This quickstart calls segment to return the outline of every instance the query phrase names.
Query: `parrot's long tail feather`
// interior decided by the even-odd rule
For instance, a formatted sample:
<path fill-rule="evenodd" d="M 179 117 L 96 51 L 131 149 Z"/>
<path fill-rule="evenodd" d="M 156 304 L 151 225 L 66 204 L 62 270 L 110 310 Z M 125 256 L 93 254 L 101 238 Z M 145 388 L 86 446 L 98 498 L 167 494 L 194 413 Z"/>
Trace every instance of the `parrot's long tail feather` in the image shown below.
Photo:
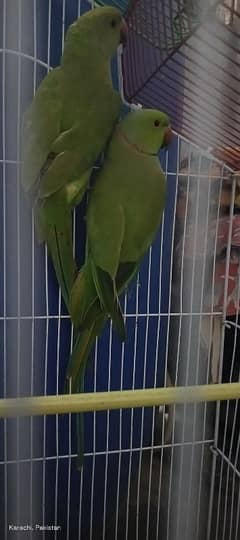
<path fill-rule="evenodd" d="M 56 227 L 54 227 L 54 231 L 56 246 L 58 264 L 58 268 L 59 272 L 57 272 L 56 264 L 54 264 L 55 270 L 56 271 L 58 280 L 61 288 L 61 292 L 65 302 L 66 306 L 68 305 L 67 301 L 68 302 L 70 291 L 68 288 L 67 280 L 65 275 L 64 272 L 64 267 L 63 262 L 61 256 L 61 249 L 60 247 L 58 235 Z"/>
<path fill-rule="evenodd" d="M 99 303 L 96 302 L 91 305 L 85 324 L 87 321 L 87 326 L 82 326 L 82 331 L 77 331 L 75 328 L 74 337 L 74 345 L 67 369 L 67 378 L 66 391 L 77 392 L 77 383 L 82 366 L 86 362 L 92 346 L 96 337 L 100 334 L 107 318 L 105 314 L 101 309 Z M 131 263 L 126 263 L 128 264 L 121 265 L 117 279 L 118 292 L 121 293 L 124 289 L 124 285 L 130 281 L 136 273 L 138 269 L 138 265 Z M 79 304 L 82 299 L 77 296 Z"/>
<path fill-rule="evenodd" d="M 106 320 L 106 315 L 101 310 L 99 302 L 93 303 L 89 312 L 89 327 L 85 328 L 80 332 L 76 329 L 74 331 L 74 345 L 67 371 L 66 392 L 84 392 L 84 378 L 88 357 L 95 340 L 102 330 L 103 327 Z M 120 266 L 117 278 L 117 284 L 118 292 L 121 293 L 124 289 L 126 284 L 131 280 L 138 270 L 138 265 L 131 263 L 127 263 Z M 84 457 L 84 414 L 77 414 L 77 466 L 78 470 L 82 469 Z M 81 300 L 76 296 L 79 302 Z M 87 285 L 84 280 L 84 285 Z M 80 293 L 82 289 L 80 286 Z"/>
<path fill-rule="evenodd" d="M 95 340 L 104 325 L 105 320 L 105 316 L 101 315 L 92 325 L 90 328 L 81 333 L 75 334 L 74 345 L 67 372 L 67 391 L 71 390 L 72 393 L 77 392 L 84 392 L 84 378 L 88 357 Z M 77 467 L 80 471 L 83 465 L 84 453 L 84 417 L 82 413 L 77 416 Z"/>
<path fill-rule="evenodd" d="M 52 230 L 48 237 L 48 248 L 50 252 L 54 267 L 57 278 L 61 291 L 63 298 L 67 308 L 69 307 L 69 297 L 72 286 L 77 272 L 76 265 L 73 255 L 72 241 L 68 231 L 63 229 L 59 230 L 56 225 Z"/>
<path fill-rule="evenodd" d="M 69 310 L 71 318 L 75 326 L 83 328 L 89 327 L 96 318 L 93 312 L 93 305 L 95 305 L 98 298 L 94 283 L 92 277 L 90 263 L 88 259 L 80 270 L 75 280 L 71 291 L 69 303 Z M 101 310 L 99 305 L 96 306 L 97 316 Z"/>
<path fill-rule="evenodd" d="M 93 322 L 91 326 L 82 332 L 77 335 L 69 362 L 67 370 L 67 377 L 68 387 L 73 394 L 78 391 L 78 382 L 84 365 L 85 367 L 90 352 L 96 338 L 100 333 L 105 322 L 105 315 L 101 314 L 98 319 Z"/>

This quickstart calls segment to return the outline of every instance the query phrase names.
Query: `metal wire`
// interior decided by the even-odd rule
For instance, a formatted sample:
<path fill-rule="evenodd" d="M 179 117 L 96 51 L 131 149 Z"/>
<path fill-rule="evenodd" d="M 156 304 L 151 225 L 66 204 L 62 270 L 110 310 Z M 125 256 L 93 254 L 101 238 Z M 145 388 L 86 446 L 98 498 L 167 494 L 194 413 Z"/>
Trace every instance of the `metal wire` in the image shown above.
<path fill-rule="evenodd" d="M 238 124 L 239 106 L 237 98 L 239 58 L 238 42 L 240 23 L 240 7 L 239 2 L 204 1 L 199 8 L 197 17 L 192 17 L 189 2 L 170 0 L 164 2 L 139 0 L 128 14 L 128 21 L 130 29 L 130 38 L 123 57 L 124 81 L 124 98 L 134 103 L 139 102 L 146 106 L 158 106 L 166 109 L 172 115 L 174 128 L 189 139 L 194 141 L 202 148 L 218 146 L 221 151 L 225 148 L 225 161 L 234 168 L 239 169 L 239 135 Z M 142 62 L 146 48 L 148 52 L 148 62 Z M 154 11 L 154 18 L 150 17 Z M 168 88 L 166 93 L 166 83 Z"/>
<path fill-rule="evenodd" d="M 132 538 L 138 540 L 151 538 L 171 540 L 179 538 L 179 530 L 183 531 L 181 540 L 191 539 L 194 531 L 197 540 L 202 540 L 202 521 L 206 521 L 205 500 L 210 502 L 209 526 L 216 539 L 237 540 L 239 534 L 240 496 L 235 494 L 239 486 L 240 473 L 239 466 L 240 443 L 237 402 L 231 418 L 230 405 L 226 406 L 225 436 L 221 445 L 210 429 L 208 423 L 208 408 L 206 402 L 202 408 L 195 404 L 194 408 L 174 406 L 169 417 L 172 423 L 168 423 L 166 406 L 160 413 L 156 406 L 150 417 L 143 408 L 138 415 L 132 408 L 126 415 L 121 409 L 113 419 L 109 411 L 101 417 L 96 412 L 86 418 L 90 434 L 86 449 L 84 471 L 78 475 L 75 470 L 76 448 L 72 416 L 39 419 L 32 417 L 29 424 L 29 446 L 22 451 L 21 423 L 17 422 L 17 452 L 13 455 L 9 441 L 10 420 L 4 420 L 4 446 L 0 466 L 4 473 L 4 534 L 7 539 L 11 517 L 12 467 L 17 466 L 16 491 L 18 522 L 22 519 L 21 486 L 23 466 L 29 467 L 29 500 L 41 505 L 41 525 L 48 525 L 50 518 L 56 525 L 61 523 L 63 538 L 90 540 Z M 168 369 L 175 363 L 173 386 L 182 382 L 209 383 L 211 369 L 211 357 L 214 321 L 221 315 L 226 323 L 227 284 L 223 306 L 215 306 L 215 270 L 218 246 L 218 228 L 223 184 L 232 172 L 231 167 L 222 167 L 220 174 L 206 172 L 201 164 L 209 155 L 184 137 L 177 136 L 176 148 L 166 156 L 165 169 L 172 196 L 171 206 L 172 220 L 170 233 L 168 214 L 164 216 L 161 232 L 145 260 L 136 285 L 124 298 L 124 310 L 129 332 L 129 342 L 117 349 L 111 328 L 96 344 L 93 361 L 87 380 L 88 387 L 95 392 L 104 388 L 100 380 L 102 369 L 106 369 L 104 390 L 116 389 L 115 369 L 120 374 L 117 383 L 119 390 L 149 387 L 149 379 L 154 387 L 167 382 Z M 60 393 L 64 362 L 66 333 L 71 332 L 69 318 L 64 311 L 60 294 L 53 279 L 46 249 L 40 252 L 36 247 L 33 218 L 31 225 L 31 299 L 29 312 L 24 311 L 21 294 L 23 276 L 21 218 L 23 210 L 20 187 L 20 138 L 23 62 L 32 64 L 32 90 L 34 94 L 42 72 L 49 72 L 55 36 L 54 2 L 49 0 L 47 10 L 46 58 L 39 58 L 39 26 L 37 2 L 32 0 L 33 18 L 33 33 L 32 50 L 23 50 L 20 1 L 19 8 L 17 46 L 10 47 L 6 33 L 9 14 L 6 0 L 2 0 L 3 14 L 3 34 L 0 51 L 2 62 L 2 95 L 1 158 L 3 205 L 3 236 L 1 240 L 3 253 L 3 308 L 0 317 L 3 327 L 4 397 L 8 397 L 9 343 L 8 331 L 12 323 L 16 325 L 18 342 L 16 364 L 19 396 L 24 388 L 20 376 L 25 365 L 22 341 L 24 325 L 30 322 L 30 357 L 29 396 L 36 394 L 39 363 L 42 369 L 39 373 L 43 395 Z M 158 85 L 159 102 L 175 108 L 173 80 L 181 64 L 181 54 L 186 58 L 185 83 L 189 84 L 196 70 L 203 67 L 198 56 L 194 68 L 192 58 L 204 38 L 212 43 L 222 59 L 226 57 L 215 34 L 210 37 L 207 25 L 203 34 L 200 30 L 162 73 L 169 84 L 169 95 L 165 96 Z M 17 211 L 17 267 L 15 273 L 17 300 L 15 310 L 8 310 L 8 292 L 7 244 L 10 240 L 7 210 L 8 195 L 8 167 L 15 167 Z M 8 88 L 6 60 L 17 57 L 17 108 L 15 120 L 18 138 L 17 155 L 10 154 L 7 132 L 6 92 Z M 183 2 L 176 2 L 170 7 L 163 1 L 161 19 L 148 7 L 147 21 L 153 29 L 155 44 L 164 21 L 163 37 L 165 52 L 152 51 L 151 61 L 155 63 L 163 59 L 167 48 L 174 37 L 172 22 Z M 202 118 L 211 136 L 210 123 L 221 107 L 224 123 L 217 118 L 216 132 L 218 141 L 222 141 L 222 124 L 228 130 L 236 109 L 227 95 L 225 104 L 218 100 L 211 80 L 205 94 L 210 104 Z M 179 305 L 173 310 L 174 270 L 176 263 L 177 213 L 180 181 L 187 176 L 182 245 L 179 260 Z M 210 206 L 211 183 L 215 180 L 219 187 L 216 205 L 209 306 L 205 301 L 205 287 L 209 228 L 212 217 Z M 195 306 L 199 215 L 202 210 L 200 196 L 205 189 L 206 195 L 202 274 L 198 284 L 200 301 Z M 188 293 L 190 300 L 187 310 L 184 290 L 186 278 L 186 256 L 188 248 L 189 214 L 194 210 L 193 247 Z M 209 321 L 209 337 L 203 374 L 202 369 L 202 321 L 205 316 Z M 213 468 L 211 500 L 206 492 L 205 477 L 212 445 L 215 464 Z M 63 0 L 60 4 L 61 49 L 68 19 L 68 3 Z M 135 100 L 157 105 L 153 87 L 150 83 L 148 88 L 138 93 Z M 229 382 L 233 375 L 239 322 L 229 322 L 235 333 Z M 144 31 L 144 18 L 133 12 L 132 17 L 138 35 Z M 130 74 L 129 86 L 141 83 L 136 63 Z M 81 14 L 84 2 L 77 0 L 71 13 L 72 20 Z M 134 38 L 129 62 L 142 52 L 138 41 Z M 224 137 L 231 147 L 233 140 L 240 141 L 236 127 Z M 193 117 L 203 102 L 199 96 L 199 106 L 193 97 L 189 115 Z M 188 114 L 184 108 L 184 133 L 191 134 Z M 166 264 L 170 280 L 167 302 L 163 302 L 166 283 Z M 196 334 L 194 365 L 197 369 L 192 373 L 192 346 L 194 330 Z M 181 170 L 180 164 L 184 153 L 189 163 L 187 172 Z M 36 451 L 36 431 L 42 429 L 42 442 Z M 198 154 L 198 167 L 192 169 L 191 154 Z M 40 322 L 44 327 L 42 345 L 38 348 Z M 30 521 L 35 520 L 35 510 L 32 502 L 28 514 Z M 43 304 L 39 307 L 36 297 L 36 286 L 42 295 Z M 229 267 L 231 232 L 229 228 L 227 261 Z M 193 184 L 196 188 L 194 207 L 192 209 L 191 194 Z M 239 8 L 232 2 L 228 10 L 234 15 Z M 141 65 L 148 71 L 148 63 L 144 54 Z M 41 474 L 36 482 L 36 467 L 41 464 Z M 230 444 L 226 433 L 230 425 L 232 429 Z M 165 435 L 170 426 L 170 441 L 165 441 Z M 189 456 L 188 473 L 186 477 L 186 456 Z M 44 271 L 44 279 L 38 271 L 40 264 Z M 111 433 L 116 421 L 116 437 Z M 185 94 L 190 100 L 190 85 Z M 42 530 L 41 537 L 45 539 L 48 533 Z M 172 328 L 175 321 L 177 329 L 174 335 Z M 66 358 L 72 345 L 72 334 Z M 74 220 L 74 233 L 79 225 Z M 194 420 L 189 430 L 188 419 Z M 183 348 L 183 333 L 187 343 Z M 100 441 L 99 425 L 103 431 Z M 219 68 L 214 67 L 217 78 Z M 52 501 L 49 505 L 49 489 Z M 56 530 L 53 538 L 59 538 Z M 169 244 L 166 254 L 167 235 Z M 181 126 L 178 118 L 176 128 Z M 186 501 L 183 508 L 183 493 Z"/>
<path fill-rule="evenodd" d="M 6 231 L 6 166 L 5 162 L 6 156 L 6 129 L 5 106 L 5 94 L 6 84 L 5 80 L 6 74 L 6 54 L 4 50 L 6 46 L 6 0 L 4 0 L 3 7 L 3 30 L 2 28 L 3 36 L 3 62 L 2 67 L 3 71 L 2 76 L 2 135 L 3 157 L 3 167 L 2 171 L 3 177 L 3 288 L 4 292 L 3 301 L 3 312 L 5 318 L 6 316 L 6 278 L 7 274 L 6 263 L 6 244 L 7 240 Z M 8 505 L 8 471 L 6 463 L 4 466 L 4 491 L 5 495 L 4 522 L 4 532 L 6 538 L 7 536 L 7 527 Z M 4 319 L 3 338 L 4 372 L 4 397 L 7 397 L 7 387 L 6 383 L 7 379 L 7 355 L 6 346 L 7 324 L 6 319 Z M 4 419 L 4 461 L 7 462 L 7 423 Z"/>

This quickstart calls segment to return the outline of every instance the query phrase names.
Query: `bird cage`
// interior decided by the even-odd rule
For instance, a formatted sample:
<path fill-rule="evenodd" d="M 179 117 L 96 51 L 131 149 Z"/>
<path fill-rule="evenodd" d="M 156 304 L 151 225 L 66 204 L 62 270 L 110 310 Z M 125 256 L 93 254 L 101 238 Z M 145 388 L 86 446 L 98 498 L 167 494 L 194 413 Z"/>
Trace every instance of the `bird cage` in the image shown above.
<path fill-rule="evenodd" d="M 169 387 L 206 385 L 239 381 L 239 326 L 238 317 L 240 293 L 239 268 L 239 237 L 238 130 L 238 25 L 240 9 L 237 1 L 215 2 L 136 0 L 130 2 L 108 1 L 125 11 L 129 27 L 128 44 L 113 66 L 114 84 L 122 89 L 126 106 L 158 107 L 169 113 L 175 136 L 168 150 L 161 153 L 161 162 L 167 178 L 168 196 L 162 225 L 152 247 L 143 262 L 137 279 L 122 299 L 128 334 L 127 343 L 120 344 L 109 323 L 92 351 L 84 389 L 91 393 Z M 2 419 L 0 425 L 0 467 L 1 489 L 0 521 L 4 540 L 15 536 L 80 540 L 144 539 L 179 540 L 237 540 L 240 534 L 240 461 L 239 408 L 237 400 L 210 403 L 202 398 L 201 402 L 145 407 L 140 399 L 139 407 L 85 413 L 85 460 L 81 474 L 76 469 L 76 441 L 75 416 L 68 414 L 31 416 Z M 21 117 L 42 78 L 59 63 L 66 29 L 75 19 L 93 6 L 85 0 L 0 0 L 0 125 L 0 185 L 2 201 L 0 227 L 0 374 L 0 393 L 2 398 L 54 396 L 62 393 L 66 366 L 73 339 L 71 326 L 46 249 L 37 244 L 32 214 L 20 186 Z M 80 263 L 84 250 L 84 202 L 76 212 L 74 222 L 75 253 Z"/>
<path fill-rule="evenodd" d="M 240 27 L 239 14 L 239 0 L 227 0 L 223 2 L 213 0 L 170 0 L 156 1 L 135 0 L 130 8 L 127 19 L 130 29 L 129 43 L 123 56 L 124 88 L 127 101 L 139 102 L 146 106 L 158 106 L 169 111 L 174 129 L 204 149 L 216 148 L 221 151 L 225 149 L 225 163 L 230 165 L 235 170 L 239 170 L 239 130 L 238 87 L 239 83 L 238 66 L 238 39 Z"/>

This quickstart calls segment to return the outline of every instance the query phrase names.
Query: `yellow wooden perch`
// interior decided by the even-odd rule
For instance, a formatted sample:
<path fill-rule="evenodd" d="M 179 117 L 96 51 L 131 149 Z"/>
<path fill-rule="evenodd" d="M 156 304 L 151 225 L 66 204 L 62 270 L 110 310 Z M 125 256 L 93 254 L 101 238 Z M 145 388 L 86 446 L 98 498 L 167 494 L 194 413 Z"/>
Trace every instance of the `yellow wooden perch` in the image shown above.
<path fill-rule="evenodd" d="M 22 416 L 51 415 L 82 412 L 99 411 L 118 409 L 131 408 L 148 407 L 173 404 L 231 400 L 240 399 L 240 383 L 228 383 L 222 384 L 182 387 L 173 387 L 153 389 L 103 392 L 65 395 L 44 396 L 10 399 L 0 399 L 0 417 L 4 418 Z"/>

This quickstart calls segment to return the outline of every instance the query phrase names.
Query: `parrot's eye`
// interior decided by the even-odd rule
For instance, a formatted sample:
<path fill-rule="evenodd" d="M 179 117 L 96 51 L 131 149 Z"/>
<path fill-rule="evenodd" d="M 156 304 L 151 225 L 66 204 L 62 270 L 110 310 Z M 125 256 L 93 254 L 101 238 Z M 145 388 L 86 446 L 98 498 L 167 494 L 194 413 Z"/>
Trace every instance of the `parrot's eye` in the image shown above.
<path fill-rule="evenodd" d="M 155 120 L 154 125 L 155 127 L 159 127 L 160 123 L 159 120 Z"/>
<path fill-rule="evenodd" d="M 116 19 L 112 19 L 111 22 L 111 27 L 114 28 L 116 27 L 117 23 Z"/>

